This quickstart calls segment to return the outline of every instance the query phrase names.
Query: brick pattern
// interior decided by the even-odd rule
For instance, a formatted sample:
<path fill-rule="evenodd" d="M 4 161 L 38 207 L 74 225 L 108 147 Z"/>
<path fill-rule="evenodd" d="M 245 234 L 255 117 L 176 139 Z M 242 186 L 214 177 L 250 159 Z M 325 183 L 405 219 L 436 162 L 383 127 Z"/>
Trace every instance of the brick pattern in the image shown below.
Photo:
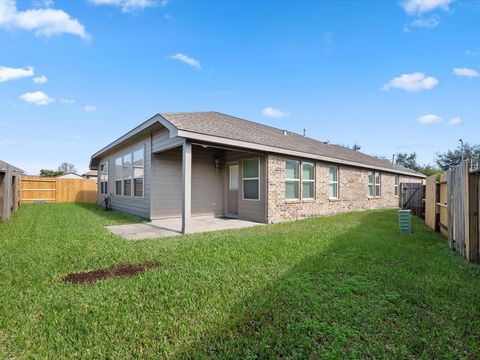
<path fill-rule="evenodd" d="M 285 163 L 286 157 L 272 154 L 268 155 L 267 173 L 268 185 L 267 219 L 269 223 L 300 219 L 316 216 L 334 214 L 351 211 L 382 208 L 388 208 L 399 207 L 399 197 L 394 195 L 394 188 L 395 174 L 385 172 L 381 172 L 381 196 L 377 198 L 369 198 L 368 193 L 368 169 L 338 165 L 338 172 L 339 194 L 338 199 L 329 199 L 329 186 L 328 177 L 330 164 L 319 162 L 315 162 L 315 200 L 285 200 Z M 399 175 L 399 182 L 422 182 L 420 178 Z M 400 192 L 400 185 L 398 191 Z"/>

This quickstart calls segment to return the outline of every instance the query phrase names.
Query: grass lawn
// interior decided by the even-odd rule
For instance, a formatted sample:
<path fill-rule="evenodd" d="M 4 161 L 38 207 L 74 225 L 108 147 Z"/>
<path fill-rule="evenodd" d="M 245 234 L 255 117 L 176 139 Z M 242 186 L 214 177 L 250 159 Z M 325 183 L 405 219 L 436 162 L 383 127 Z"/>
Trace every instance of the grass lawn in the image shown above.
<path fill-rule="evenodd" d="M 96 206 L 69 204 L 25 205 L 7 222 L 0 226 L 0 358 L 257 358 L 453 358 L 480 358 L 480 267 L 468 263 L 448 250 L 446 240 L 426 228 L 420 220 L 414 220 L 414 234 L 401 234 L 397 231 L 396 210 L 362 212 L 238 230 L 143 241 L 126 241 L 105 231 L 104 225 L 136 222 L 140 220 L 116 212 L 108 213 Z M 158 262 L 160 267 L 129 278 L 114 278 L 92 284 L 64 284 L 59 280 L 67 273 L 148 261 Z"/>

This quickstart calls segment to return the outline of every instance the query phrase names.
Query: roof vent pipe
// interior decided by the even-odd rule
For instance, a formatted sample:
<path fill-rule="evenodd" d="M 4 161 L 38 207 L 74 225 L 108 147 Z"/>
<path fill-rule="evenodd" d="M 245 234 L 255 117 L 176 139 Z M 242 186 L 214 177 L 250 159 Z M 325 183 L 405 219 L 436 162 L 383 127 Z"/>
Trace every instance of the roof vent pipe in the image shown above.
<path fill-rule="evenodd" d="M 303 131 L 303 135 L 305 138 L 306 134 L 306 130 L 304 127 Z"/>

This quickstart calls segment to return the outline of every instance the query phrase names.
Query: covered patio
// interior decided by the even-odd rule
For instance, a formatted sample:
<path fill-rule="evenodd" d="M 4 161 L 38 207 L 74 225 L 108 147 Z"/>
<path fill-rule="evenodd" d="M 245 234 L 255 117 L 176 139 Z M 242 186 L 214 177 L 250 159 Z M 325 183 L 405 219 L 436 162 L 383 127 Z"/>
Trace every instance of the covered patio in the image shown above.
<path fill-rule="evenodd" d="M 235 147 L 225 147 L 207 142 L 193 142 L 183 140 L 152 147 L 152 165 L 151 222 L 148 226 L 154 227 L 155 232 L 158 236 L 158 228 L 162 228 L 167 236 L 179 233 L 183 234 L 243 227 L 265 221 L 265 154 Z M 244 185 L 249 189 L 246 193 Z"/>
<path fill-rule="evenodd" d="M 137 240 L 159 238 L 181 235 L 184 226 L 182 218 L 174 218 L 170 219 L 155 220 L 146 223 L 119 225 L 105 227 L 110 231 L 115 234 L 119 235 L 128 240 Z M 190 218 L 189 227 L 189 233 L 198 233 L 242 228 L 263 225 L 257 222 L 228 218 L 222 218 L 210 216 L 198 216 Z"/>

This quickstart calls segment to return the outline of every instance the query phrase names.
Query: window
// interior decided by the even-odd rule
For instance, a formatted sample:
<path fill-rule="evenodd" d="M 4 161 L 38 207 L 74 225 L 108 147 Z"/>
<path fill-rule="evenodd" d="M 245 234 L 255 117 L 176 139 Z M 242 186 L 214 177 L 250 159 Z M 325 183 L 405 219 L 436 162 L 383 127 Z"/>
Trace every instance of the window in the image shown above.
<path fill-rule="evenodd" d="M 294 160 L 286 159 L 285 186 L 285 199 L 300 199 L 300 181 L 299 166 L 300 162 L 298 160 Z"/>
<path fill-rule="evenodd" d="M 108 161 L 100 165 L 100 193 L 103 194 L 107 194 L 108 192 Z"/>
<path fill-rule="evenodd" d="M 379 172 L 375 172 L 375 195 L 376 197 L 380 197 L 381 193 L 380 188 L 380 174 Z"/>
<path fill-rule="evenodd" d="M 399 182 L 399 176 L 397 175 L 395 175 L 394 184 L 394 195 L 397 196 L 398 196 Z"/>
<path fill-rule="evenodd" d="M 137 150 L 133 153 L 133 196 L 143 197 L 144 191 L 144 148 Z"/>
<path fill-rule="evenodd" d="M 115 159 L 115 179 L 116 195 L 122 195 L 122 157 Z"/>
<path fill-rule="evenodd" d="M 252 200 L 260 200 L 260 163 L 258 157 L 257 159 L 243 160 L 243 199 Z"/>
<path fill-rule="evenodd" d="M 380 197 L 381 195 L 381 177 L 379 172 L 375 172 L 371 171 L 369 172 L 368 173 L 368 196 L 371 197 Z"/>
<path fill-rule="evenodd" d="M 303 188 L 302 198 L 309 199 L 313 199 L 315 196 L 315 163 L 305 162 L 302 165 L 302 190 Z"/>
<path fill-rule="evenodd" d="M 231 165 L 229 168 L 229 190 L 238 190 L 239 186 L 239 166 L 237 165 Z"/>
<path fill-rule="evenodd" d="M 123 156 L 123 170 L 122 174 L 123 182 L 123 195 L 126 196 L 131 196 L 132 194 L 131 188 L 132 180 L 132 154 L 130 153 Z"/>
<path fill-rule="evenodd" d="M 329 198 L 336 199 L 338 199 L 338 167 L 334 166 L 330 166 L 329 169 Z"/>

